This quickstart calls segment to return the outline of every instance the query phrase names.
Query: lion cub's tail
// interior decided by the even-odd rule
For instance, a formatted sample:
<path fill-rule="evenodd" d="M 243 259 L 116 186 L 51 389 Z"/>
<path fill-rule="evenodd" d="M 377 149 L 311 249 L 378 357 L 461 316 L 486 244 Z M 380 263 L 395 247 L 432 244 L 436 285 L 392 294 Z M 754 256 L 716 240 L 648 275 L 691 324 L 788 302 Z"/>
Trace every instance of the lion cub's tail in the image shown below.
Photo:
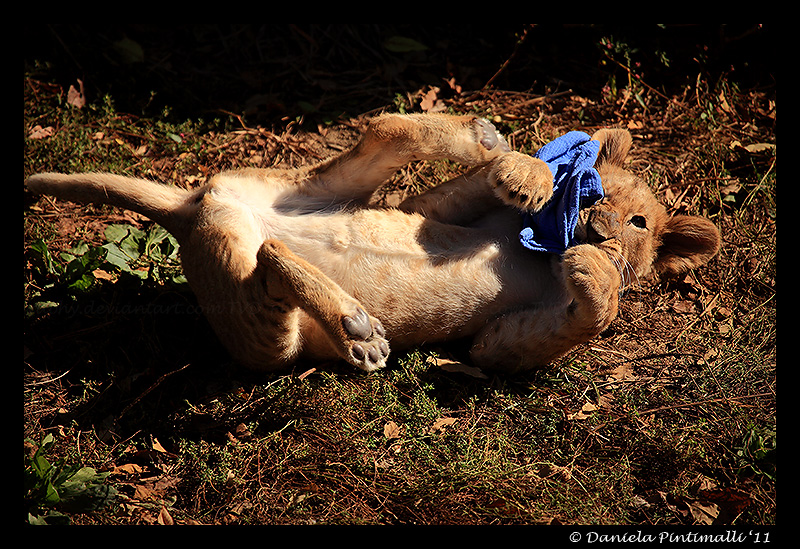
<path fill-rule="evenodd" d="M 108 204 L 131 210 L 146 216 L 168 230 L 180 241 L 188 229 L 189 214 L 192 209 L 193 192 L 183 189 L 141 179 L 105 173 L 91 173 L 68 175 L 53 173 L 41 173 L 29 177 L 25 182 L 26 187 L 33 192 L 55 196 L 60 199 L 80 203 Z"/>

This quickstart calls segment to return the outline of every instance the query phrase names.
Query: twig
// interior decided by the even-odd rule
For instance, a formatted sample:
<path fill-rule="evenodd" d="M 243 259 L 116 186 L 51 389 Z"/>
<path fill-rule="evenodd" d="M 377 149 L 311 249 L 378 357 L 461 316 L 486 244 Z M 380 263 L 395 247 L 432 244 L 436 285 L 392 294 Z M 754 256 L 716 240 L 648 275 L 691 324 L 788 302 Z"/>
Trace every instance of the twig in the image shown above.
<path fill-rule="evenodd" d="M 25 384 L 28 386 L 35 386 L 47 384 L 52 383 L 62 378 L 71 372 L 71 370 L 67 370 L 56 377 L 45 379 L 40 381 L 36 381 Z"/>
<path fill-rule="evenodd" d="M 244 121 L 243 117 L 240 115 L 224 109 L 217 109 L 222 113 L 237 119 L 242 127 L 244 129 L 248 131 L 255 131 L 254 129 L 247 126 Z"/>
<path fill-rule="evenodd" d="M 152 385 L 141 394 L 130 404 L 121 412 L 117 419 L 118 420 L 125 416 L 128 411 L 137 404 L 148 394 L 159 385 L 167 378 L 186 369 L 190 364 L 186 364 L 180 368 L 171 372 L 168 372 L 164 374 Z"/>
<path fill-rule="evenodd" d="M 647 415 L 659 412 L 673 409 L 700 406 L 711 403 L 720 402 L 725 402 L 733 400 L 739 400 L 743 399 L 764 397 L 773 395 L 773 393 L 767 392 L 763 393 L 734 397 L 730 397 L 711 399 L 689 403 L 679 404 L 669 406 L 665 406 L 644 411 L 639 413 L 639 415 Z"/>
<path fill-rule="evenodd" d="M 502 72 L 508 67 L 510 63 L 516 56 L 521 46 L 525 41 L 528 35 L 529 30 L 535 26 L 533 25 L 529 25 L 524 28 L 521 38 L 517 42 L 514 50 L 511 55 L 503 64 L 493 76 L 488 80 L 484 86 L 484 89 L 489 88 L 495 79 L 499 77 Z"/>

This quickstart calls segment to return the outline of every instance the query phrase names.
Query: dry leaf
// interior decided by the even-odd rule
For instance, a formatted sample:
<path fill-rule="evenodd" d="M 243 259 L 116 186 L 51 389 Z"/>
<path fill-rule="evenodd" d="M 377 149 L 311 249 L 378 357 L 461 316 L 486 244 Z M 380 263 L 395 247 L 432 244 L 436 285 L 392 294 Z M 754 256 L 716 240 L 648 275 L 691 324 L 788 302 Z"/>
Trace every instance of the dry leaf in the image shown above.
<path fill-rule="evenodd" d="M 719 95 L 719 106 L 724 112 L 728 113 L 732 113 L 733 111 L 729 104 L 725 95 L 724 91 L 723 90 Z"/>
<path fill-rule="evenodd" d="M 725 524 L 729 523 L 746 509 L 754 500 L 750 494 L 741 490 L 730 488 L 716 488 L 712 489 L 702 489 L 698 491 L 698 496 L 716 504 L 720 510 L 719 517 Z"/>
<path fill-rule="evenodd" d="M 735 149 L 740 148 L 745 150 L 750 153 L 755 153 L 776 148 L 776 145 L 772 143 L 755 143 L 747 145 L 743 145 L 740 141 L 734 140 L 730 145 L 730 149 L 734 150 Z"/>
<path fill-rule="evenodd" d="M 169 489 L 174 487 L 182 482 L 182 478 L 174 476 L 165 475 L 156 480 L 153 486 L 154 491 L 161 494 L 165 493 Z"/>
<path fill-rule="evenodd" d="M 709 525 L 714 524 L 719 514 L 719 508 L 716 504 L 707 502 L 700 500 L 692 500 L 687 502 L 691 514 L 696 524 Z"/>
<path fill-rule="evenodd" d="M 737 193 L 741 191 L 742 186 L 738 179 L 726 185 L 720 189 L 720 195 L 724 196 Z"/>
<path fill-rule="evenodd" d="M 586 419 L 592 416 L 594 412 L 599 408 L 591 402 L 586 402 L 579 411 L 572 414 L 568 416 L 568 419 L 573 420 L 581 420 Z"/>
<path fill-rule="evenodd" d="M 124 475 L 133 474 L 139 474 L 144 472 L 144 468 L 136 464 L 130 463 L 114 467 L 110 474 L 126 474 Z"/>
<path fill-rule="evenodd" d="M 43 128 L 39 125 L 35 125 L 30 132 L 28 136 L 31 139 L 42 139 L 47 138 L 52 136 L 55 132 L 54 128 L 50 126 Z"/>
<path fill-rule="evenodd" d="M 145 501 L 157 499 L 157 496 L 153 490 L 148 487 L 140 484 L 135 486 L 134 495 L 134 499 L 141 501 Z"/>
<path fill-rule="evenodd" d="M 79 109 L 85 106 L 84 88 L 82 80 L 78 80 L 79 90 L 71 85 L 68 91 L 67 98 L 67 103 Z"/>
<path fill-rule="evenodd" d="M 252 434 L 249 429 L 244 423 L 241 423 L 236 426 L 234 433 L 235 437 L 240 440 L 247 440 L 251 438 Z"/>
<path fill-rule="evenodd" d="M 379 459 L 374 462 L 376 468 L 381 469 L 391 469 L 394 465 L 394 460 L 391 456 L 387 458 L 383 458 Z"/>
<path fill-rule="evenodd" d="M 458 94 L 462 93 L 462 87 L 458 84 L 457 83 L 454 77 L 449 78 L 451 79 L 446 80 L 446 81 L 450 88 Z"/>
<path fill-rule="evenodd" d="M 612 394 L 604 394 L 599 396 L 598 401 L 598 407 L 603 410 L 608 411 L 612 410 L 615 400 L 615 396 Z"/>
<path fill-rule="evenodd" d="M 104 270 L 100 269 L 95 269 L 92 273 L 96 279 L 105 280 L 114 280 L 114 275 Z"/>
<path fill-rule="evenodd" d="M 166 508 L 162 507 L 158 517 L 158 523 L 162 525 L 173 525 L 174 521 L 169 513 Z"/>
<path fill-rule="evenodd" d="M 425 112 L 439 112 L 445 110 L 445 105 L 443 101 L 438 98 L 439 87 L 433 87 L 424 93 L 420 103 L 420 108 Z"/>
<path fill-rule="evenodd" d="M 457 418 L 438 418 L 429 430 L 430 433 L 433 434 L 437 432 L 442 433 L 444 432 L 445 428 L 455 423 Z"/>
<path fill-rule="evenodd" d="M 758 143 L 749 145 L 745 146 L 745 148 L 747 151 L 752 153 L 766 150 L 770 150 L 776 148 L 776 144 L 766 143 Z"/>
<path fill-rule="evenodd" d="M 424 112 L 428 112 L 432 110 L 435 104 L 436 100 L 436 95 L 437 89 L 433 88 L 424 94 L 420 103 L 420 107 Z"/>
<path fill-rule="evenodd" d="M 745 491 L 733 488 L 718 487 L 715 482 L 710 479 L 702 477 L 696 489 L 696 498 L 703 503 L 698 506 L 701 510 L 713 506 L 716 508 L 714 524 L 729 524 L 750 505 L 754 501 L 751 495 Z"/>
<path fill-rule="evenodd" d="M 695 313 L 696 311 L 694 303 L 686 300 L 679 300 L 671 305 L 672 310 L 680 314 L 688 314 Z"/>
<path fill-rule="evenodd" d="M 395 439 L 400 437 L 401 429 L 395 422 L 391 421 L 384 425 L 384 436 L 388 439 Z"/>
<path fill-rule="evenodd" d="M 719 307 L 714 310 L 714 318 L 719 321 L 724 320 L 732 316 L 732 312 L 729 308 L 722 306 Z"/>
<path fill-rule="evenodd" d="M 746 508 L 753 501 L 749 494 L 739 490 L 729 489 L 702 489 L 698 490 L 696 498 L 677 496 L 659 492 L 663 500 L 669 509 L 686 518 L 691 518 L 695 524 L 709 525 L 716 524 L 728 524 Z"/>
<path fill-rule="evenodd" d="M 462 373 L 480 379 L 488 379 L 488 377 L 478 368 L 466 365 L 461 362 L 443 358 L 437 358 L 439 357 L 433 359 L 435 365 L 448 372 L 457 373 Z"/>
<path fill-rule="evenodd" d="M 550 463 L 545 463 L 538 468 L 535 472 L 536 476 L 543 479 L 552 479 L 556 480 L 567 481 L 571 479 L 571 472 L 568 467 L 560 466 Z"/>
<path fill-rule="evenodd" d="M 628 380 L 633 380 L 637 377 L 633 375 L 633 366 L 629 363 L 624 363 L 619 365 L 612 371 L 608 377 L 608 381 L 615 381 L 620 382 Z"/>
<path fill-rule="evenodd" d="M 155 437 L 153 440 L 152 448 L 154 452 L 155 451 L 166 455 L 170 457 L 178 457 L 174 454 L 166 450 Z"/>

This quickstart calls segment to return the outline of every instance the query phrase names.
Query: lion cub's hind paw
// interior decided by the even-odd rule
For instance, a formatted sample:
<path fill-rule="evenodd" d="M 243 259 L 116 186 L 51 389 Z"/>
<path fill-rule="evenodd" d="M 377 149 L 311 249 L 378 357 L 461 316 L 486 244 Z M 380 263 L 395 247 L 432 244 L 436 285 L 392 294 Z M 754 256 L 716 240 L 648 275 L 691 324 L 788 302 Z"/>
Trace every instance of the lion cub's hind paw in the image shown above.
<path fill-rule="evenodd" d="M 346 333 L 351 339 L 346 342 L 348 357 L 350 363 L 365 371 L 373 371 L 385 367 L 390 351 L 384 328 L 380 321 L 368 315 L 362 308 L 358 307 L 354 315 L 342 317 L 342 324 Z"/>

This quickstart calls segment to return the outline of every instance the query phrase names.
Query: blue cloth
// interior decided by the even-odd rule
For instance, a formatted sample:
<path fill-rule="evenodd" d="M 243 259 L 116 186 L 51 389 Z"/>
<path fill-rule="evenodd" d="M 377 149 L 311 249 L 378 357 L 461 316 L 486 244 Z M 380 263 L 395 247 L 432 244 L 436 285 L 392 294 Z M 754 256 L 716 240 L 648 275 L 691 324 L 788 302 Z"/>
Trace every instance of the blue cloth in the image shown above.
<path fill-rule="evenodd" d="M 593 204 L 604 196 L 600 177 L 594 166 L 601 144 L 582 131 L 572 131 L 544 145 L 534 156 L 544 161 L 550 169 L 554 178 L 553 196 L 540 211 L 534 213 L 526 212 L 522 214 L 523 228 L 520 234 L 520 240 L 523 245 L 531 250 L 557 253 L 561 253 L 574 244 L 574 231 L 578 218 L 579 210 Z"/>

